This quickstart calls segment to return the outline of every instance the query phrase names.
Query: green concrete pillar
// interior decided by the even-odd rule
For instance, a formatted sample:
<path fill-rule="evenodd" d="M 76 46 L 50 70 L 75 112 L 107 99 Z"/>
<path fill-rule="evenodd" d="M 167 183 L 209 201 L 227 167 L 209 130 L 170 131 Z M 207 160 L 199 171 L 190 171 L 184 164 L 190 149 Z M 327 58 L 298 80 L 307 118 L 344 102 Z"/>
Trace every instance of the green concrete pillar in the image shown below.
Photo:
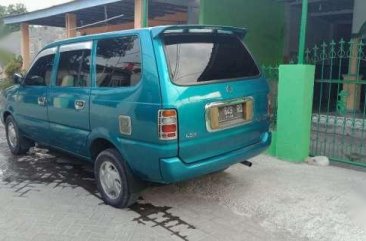
<path fill-rule="evenodd" d="M 199 15 L 199 24 L 205 24 L 205 20 L 207 12 L 206 7 L 206 0 L 200 0 Z"/>
<path fill-rule="evenodd" d="M 273 156 L 278 156 L 276 155 L 277 147 L 276 149 L 277 138 L 277 134 L 276 130 L 272 130 L 271 133 L 272 131 L 272 140 L 270 145 L 268 149 L 267 150 L 267 154 Z"/>
<path fill-rule="evenodd" d="M 299 44 L 298 60 L 298 64 L 303 64 L 304 62 L 305 47 L 306 41 L 306 34 L 308 19 L 307 21 L 308 15 L 308 0 L 302 0 L 302 11 L 300 27 Z"/>
<path fill-rule="evenodd" d="M 149 16 L 148 9 L 148 0 L 143 0 L 142 3 L 142 18 L 141 23 L 142 21 L 142 27 L 144 28 L 148 27 L 148 17 L 149 19 L 148 14 Z"/>
<path fill-rule="evenodd" d="M 275 155 L 281 159 L 296 162 L 301 162 L 308 158 L 310 146 L 311 122 L 313 95 L 315 72 L 315 66 L 309 65 L 281 65 L 279 69 L 278 103 L 277 118 L 276 142 L 275 149 L 276 147 Z"/>

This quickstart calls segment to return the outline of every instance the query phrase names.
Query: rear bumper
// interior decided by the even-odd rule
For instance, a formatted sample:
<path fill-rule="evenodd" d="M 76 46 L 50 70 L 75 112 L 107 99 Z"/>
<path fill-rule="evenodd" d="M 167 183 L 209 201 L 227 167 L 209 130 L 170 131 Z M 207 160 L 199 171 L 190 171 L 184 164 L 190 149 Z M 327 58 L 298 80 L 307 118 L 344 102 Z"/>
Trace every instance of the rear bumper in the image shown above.
<path fill-rule="evenodd" d="M 196 162 L 191 164 L 187 164 L 182 161 L 177 157 L 169 158 L 160 160 L 160 165 L 162 177 L 165 183 L 172 183 L 181 181 L 193 178 L 199 176 L 218 171 L 227 167 L 234 164 L 238 163 L 255 156 L 263 152 L 270 145 L 272 136 L 270 132 L 266 132 L 266 133 L 262 135 L 261 141 L 255 144 L 230 152 L 217 156 Z"/>

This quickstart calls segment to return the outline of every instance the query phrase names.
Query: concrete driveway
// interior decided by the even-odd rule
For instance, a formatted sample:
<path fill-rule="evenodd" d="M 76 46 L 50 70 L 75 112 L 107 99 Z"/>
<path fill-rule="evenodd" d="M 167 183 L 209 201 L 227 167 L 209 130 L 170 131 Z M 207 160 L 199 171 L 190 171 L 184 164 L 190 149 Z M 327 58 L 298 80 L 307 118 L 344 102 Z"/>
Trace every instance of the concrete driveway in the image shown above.
<path fill-rule="evenodd" d="M 238 164 L 221 173 L 214 174 L 186 182 L 173 185 L 152 187 L 143 192 L 138 204 L 127 210 L 120 210 L 104 205 L 95 187 L 92 168 L 70 158 L 42 150 L 36 150 L 25 156 L 16 158 L 11 156 L 4 138 L 0 138 L 0 240 L 128 240 L 198 240 L 222 241 L 249 240 L 366 240 L 366 173 L 332 166 L 328 167 L 319 167 L 284 162 L 264 155 L 254 158 L 252 168 Z M 4 137 L 4 130 L 0 127 L 0 136 Z"/>

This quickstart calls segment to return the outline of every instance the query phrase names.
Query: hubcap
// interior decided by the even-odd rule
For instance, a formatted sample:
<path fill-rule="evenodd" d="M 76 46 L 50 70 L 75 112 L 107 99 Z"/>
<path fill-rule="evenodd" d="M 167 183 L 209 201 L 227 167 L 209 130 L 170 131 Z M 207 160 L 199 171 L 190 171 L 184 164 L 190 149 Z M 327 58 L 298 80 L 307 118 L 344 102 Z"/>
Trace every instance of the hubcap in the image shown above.
<path fill-rule="evenodd" d="M 105 163 L 104 161 L 100 167 L 99 176 L 99 177 L 103 190 L 107 196 L 111 199 L 115 199 L 118 198 L 121 192 L 122 186 L 121 178 L 119 174 L 117 169 L 113 163 L 109 161 L 105 161 Z"/>
<path fill-rule="evenodd" d="M 16 147 L 17 143 L 17 136 L 14 124 L 11 122 L 8 123 L 8 129 L 7 127 L 8 133 L 8 137 L 9 143 L 13 148 Z"/>

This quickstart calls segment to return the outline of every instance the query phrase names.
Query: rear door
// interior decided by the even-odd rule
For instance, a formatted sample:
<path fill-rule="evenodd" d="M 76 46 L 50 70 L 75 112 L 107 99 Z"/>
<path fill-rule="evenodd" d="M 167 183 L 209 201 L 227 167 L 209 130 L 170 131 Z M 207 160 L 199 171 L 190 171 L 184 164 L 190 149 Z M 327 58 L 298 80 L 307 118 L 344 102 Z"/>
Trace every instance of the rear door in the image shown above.
<path fill-rule="evenodd" d="M 82 155 L 86 155 L 86 139 L 90 132 L 89 115 L 90 85 L 91 81 L 90 74 L 92 41 L 74 44 L 64 45 L 59 48 L 59 57 L 56 77 L 56 81 L 50 90 L 48 96 L 48 110 L 50 125 L 50 131 L 52 135 L 51 144 L 64 150 Z"/>
<path fill-rule="evenodd" d="M 236 34 L 214 32 L 210 33 L 186 32 L 165 34 L 163 38 L 165 53 L 167 60 L 170 81 L 166 82 L 166 102 L 178 109 L 179 131 L 179 156 L 185 162 L 190 163 L 219 155 L 245 147 L 260 142 L 262 134 L 268 131 L 267 101 L 268 87 L 266 81 L 261 77 L 259 69 L 252 57 Z"/>

